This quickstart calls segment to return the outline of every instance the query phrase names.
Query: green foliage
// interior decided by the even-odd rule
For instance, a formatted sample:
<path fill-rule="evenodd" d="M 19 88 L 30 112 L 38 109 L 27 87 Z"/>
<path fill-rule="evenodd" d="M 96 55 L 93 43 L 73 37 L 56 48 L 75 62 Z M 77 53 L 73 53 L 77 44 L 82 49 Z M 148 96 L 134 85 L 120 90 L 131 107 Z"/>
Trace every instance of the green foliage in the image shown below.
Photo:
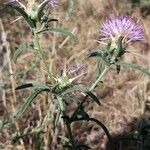
<path fill-rule="evenodd" d="M 150 76 L 150 70 L 137 65 L 138 64 L 132 64 L 121 61 L 114 62 L 116 63 L 114 64 L 119 65 L 125 67 L 131 68 L 135 70 L 137 70 L 142 72 L 149 76 Z"/>
<path fill-rule="evenodd" d="M 15 51 L 13 55 L 13 59 L 16 64 L 18 58 L 21 54 L 22 53 L 27 51 L 31 49 L 33 49 L 33 45 L 32 44 L 24 43 L 26 44 L 21 44 Z"/>
<path fill-rule="evenodd" d="M 60 33 L 66 36 L 68 36 L 74 39 L 76 39 L 76 37 L 70 32 L 65 29 L 59 28 L 46 28 L 48 29 L 44 29 L 38 32 L 38 34 L 41 33 L 45 32 L 56 33 Z"/>
<path fill-rule="evenodd" d="M 123 38 L 125 37 L 119 37 L 117 44 L 117 47 L 115 51 L 114 50 L 113 59 L 115 60 L 120 57 L 125 53 L 125 47 L 123 45 Z"/>
<path fill-rule="evenodd" d="M 101 50 L 103 51 L 96 51 L 92 52 L 89 56 L 90 59 L 90 57 L 93 58 L 91 57 L 96 58 L 102 60 L 104 63 L 105 61 L 105 64 L 109 66 L 110 64 L 110 58 L 108 52 Z"/>
<path fill-rule="evenodd" d="M 61 94 L 64 98 L 66 94 L 72 93 L 76 91 L 83 93 L 86 95 L 87 95 L 95 102 L 99 105 L 100 105 L 100 102 L 98 98 L 97 99 L 97 95 L 96 97 L 91 91 L 88 91 L 88 89 L 80 88 L 80 86 L 76 85 L 74 85 L 74 86 L 68 89 Z"/>
<path fill-rule="evenodd" d="M 50 88 L 48 86 L 42 85 L 40 86 L 39 86 L 36 88 L 34 90 L 25 102 L 17 112 L 14 117 L 16 119 L 22 116 L 23 113 L 28 109 L 30 105 L 33 101 L 40 93 L 45 91 L 48 92 L 50 91 Z M 20 87 L 16 89 L 21 89 L 26 87 L 30 87 L 28 85 L 30 84 L 25 85 L 27 86 L 23 85 L 25 86 L 21 85 L 23 86 L 18 86 Z"/>
<path fill-rule="evenodd" d="M 33 130 L 40 132 L 46 123 L 50 123 L 46 120 L 50 120 L 53 125 L 54 129 L 58 126 L 60 117 L 61 119 L 62 117 L 68 132 L 68 139 L 62 136 L 58 136 L 70 145 L 66 145 L 67 148 L 75 150 L 90 149 L 90 147 L 84 144 L 76 142 L 74 138 L 72 133 L 71 124 L 77 121 L 91 121 L 95 123 L 101 127 L 105 133 L 110 143 L 112 142 L 112 138 L 107 127 L 103 123 L 96 119 L 90 117 L 88 113 L 84 108 L 84 104 L 88 98 L 95 102 L 99 105 L 101 104 L 99 98 L 92 92 L 98 84 L 100 82 L 102 82 L 102 80 L 111 67 L 114 66 L 117 68 L 117 72 L 120 72 L 121 66 L 131 68 L 142 72 L 149 76 L 150 76 L 150 72 L 149 70 L 135 64 L 125 63 L 127 62 L 120 61 L 121 57 L 125 54 L 125 46 L 123 42 L 124 37 L 119 37 L 118 41 L 114 43 L 113 41 L 107 44 L 107 46 L 101 49 L 94 50 L 87 58 L 96 58 L 97 62 L 97 77 L 95 81 L 90 88 L 84 88 L 78 85 L 79 84 L 74 84 L 72 78 L 71 79 L 66 75 L 67 73 L 63 76 L 59 77 L 52 72 L 51 73 L 44 54 L 42 47 L 39 40 L 39 34 L 44 32 L 53 33 L 59 33 L 73 39 L 77 38 L 70 32 L 65 29 L 61 28 L 49 28 L 49 22 L 54 21 L 59 21 L 56 19 L 48 19 L 50 12 L 46 13 L 43 11 L 48 1 L 42 1 L 44 2 L 38 5 L 34 5 L 31 7 L 29 12 L 27 12 L 21 7 L 13 4 L 12 2 L 7 5 L 10 6 L 20 13 L 21 15 L 26 21 L 32 29 L 33 37 L 33 44 L 24 44 L 20 45 L 18 49 L 14 53 L 13 58 L 14 62 L 17 62 L 17 58 L 21 55 L 21 53 L 25 52 L 30 49 L 34 49 L 38 52 L 40 59 L 45 66 L 46 71 L 47 75 L 45 77 L 49 83 L 45 83 L 41 84 L 37 83 L 30 83 L 19 85 L 16 90 L 30 89 L 31 87 L 32 91 L 30 95 L 23 104 L 13 117 L 14 120 L 19 118 L 27 111 L 31 104 L 37 97 L 37 96 L 43 92 L 47 92 L 51 94 L 54 108 L 50 107 L 47 114 L 45 118 L 40 119 L 40 122 L 38 127 Z M 76 0 L 68 0 L 68 10 L 71 15 L 74 11 L 75 5 Z M 76 104 L 76 109 L 71 110 L 71 114 L 67 115 L 66 109 L 68 104 L 73 102 L 77 103 Z M 41 150 L 43 142 L 44 141 L 36 139 L 37 150 L 40 147 Z M 15 141 L 22 137 L 20 133 L 16 132 L 13 140 Z M 6 122 L 3 118 L 0 121 L 0 128 L 4 128 L 3 127 Z M 80 93 L 80 95 L 84 96 L 83 100 L 78 98 L 77 93 Z M 136 136 L 136 140 L 140 140 L 137 138 Z"/>
<path fill-rule="evenodd" d="M 15 5 L 12 3 L 8 3 L 7 5 L 13 8 L 18 12 L 21 14 L 21 15 L 25 20 L 31 28 L 35 28 L 36 26 L 35 22 L 32 21 L 28 15 L 23 9 L 23 8 L 18 7 L 20 6 Z"/>

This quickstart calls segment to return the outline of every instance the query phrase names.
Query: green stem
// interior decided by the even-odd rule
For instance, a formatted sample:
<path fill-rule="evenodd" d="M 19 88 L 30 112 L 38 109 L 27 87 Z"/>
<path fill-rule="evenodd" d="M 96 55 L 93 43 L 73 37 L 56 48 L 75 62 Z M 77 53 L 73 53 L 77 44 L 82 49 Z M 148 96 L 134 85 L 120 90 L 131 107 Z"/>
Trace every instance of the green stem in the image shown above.
<path fill-rule="evenodd" d="M 50 77 L 51 81 L 53 80 L 52 76 L 49 70 L 49 68 L 46 62 L 46 59 L 44 57 L 43 51 L 40 45 L 39 38 L 39 36 L 37 32 L 36 33 L 36 29 L 34 29 L 34 47 L 37 51 L 39 55 L 39 56 L 41 59 L 44 65 L 49 77 Z"/>
<path fill-rule="evenodd" d="M 94 85 L 93 83 L 89 90 L 90 91 L 92 91 L 96 86 L 102 79 L 104 76 L 104 74 L 105 76 L 108 71 L 110 67 L 111 66 L 106 66 L 102 73 L 101 73 L 99 77 L 95 82 Z M 74 116 L 81 107 L 88 97 L 88 95 L 86 95 L 80 104 L 77 108 L 72 115 L 73 118 Z"/>
<path fill-rule="evenodd" d="M 61 111 L 64 112 L 64 107 L 63 102 L 61 97 L 57 96 L 57 98 Z"/>
<path fill-rule="evenodd" d="M 70 124 L 66 124 L 67 128 L 70 141 L 70 142 L 72 146 L 72 150 L 76 150 L 76 146 L 72 133 L 71 128 L 71 124 L 69 123 Z"/>
<path fill-rule="evenodd" d="M 71 127 L 71 123 L 69 122 L 67 123 L 66 124 L 67 129 L 68 133 L 68 137 L 69 135 L 70 142 L 72 145 L 73 150 L 76 150 L 76 145 L 72 134 Z M 62 111 L 64 117 L 65 115 L 66 117 L 66 114 L 64 110 L 64 107 L 63 102 L 61 97 L 57 96 L 57 99 L 59 103 L 61 111 Z"/>
<path fill-rule="evenodd" d="M 110 67 L 111 66 L 108 66 L 106 67 L 105 68 L 98 78 L 95 82 L 96 83 L 92 84 L 91 89 L 90 87 L 89 91 L 92 91 L 102 79 L 104 76 L 104 74 L 105 76 L 108 71 Z"/>

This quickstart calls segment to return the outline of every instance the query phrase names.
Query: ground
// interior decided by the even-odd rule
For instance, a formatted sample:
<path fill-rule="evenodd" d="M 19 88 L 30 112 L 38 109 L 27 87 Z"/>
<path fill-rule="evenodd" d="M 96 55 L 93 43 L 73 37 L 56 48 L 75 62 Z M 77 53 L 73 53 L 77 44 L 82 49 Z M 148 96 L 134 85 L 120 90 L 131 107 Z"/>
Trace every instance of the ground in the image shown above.
<path fill-rule="evenodd" d="M 139 19 L 140 22 L 145 30 L 145 40 L 139 43 L 129 44 L 128 49 L 133 53 L 127 53 L 123 59 L 128 62 L 135 63 L 148 68 L 150 67 L 150 32 L 149 28 L 150 24 L 150 6 L 149 1 L 141 1 L 141 3 L 129 0 L 112 0 L 114 1 L 108 0 L 83 0 L 77 1 L 73 9 L 71 6 L 68 10 L 67 0 L 62 0 L 57 8 L 53 12 L 53 16 L 59 20 L 57 23 L 52 23 L 52 26 L 66 28 L 77 36 L 77 40 L 66 40 L 66 37 L 56 34 L 43 34 L 41 37 L 41 43 L 47 55 L 47 63 L 53 63 L 53 71 L 58 74 L 63 66 L 63 62 L 67 61 L 67 66 L 76 66 L 82 63 L 86 64 L 87 67 L 83 70 L 88 72 L 86 75 L 79 78 L 77 82 L 82 82 L 85 86 L 91 84 L 95 77 L 94 73 L 96 66 L 96 62 L 92 59 L 87 60 L 86 57 L 92 50 L 98 47 L 102 47 L 102 45 L 97 42 L 99 35 L 98 29 L 105 18 L 111 15 L 120 15 L 124 14 L 133 16 Z M 103 81 L 94 91 L 103 104 L 99 106 L 89 100 L 85 107 L 89 114 L 89 115 L 98 119 L 106 125 L 112 135 L 115 136 L 134 131 L 136 124 L 141 117 L 149 118 L 150 90 L 150 78 L 142 73 L 132 70 L 133 69 L 122 68 L 119 74 L 113 68 Z M 12 58 L 15 47 L 22 43 L 32 41 L 32 36 L 25 22 L 21 20 L 11 23 L 19 15 L 11 9 L 5 7 L 1 1 L 0 8 L 0 14 L 7 38 L 8 43 L 6 44 L 10 50 L 10 58 L 7 52 L 3 51 L 0 51 L 0 72 L 1 82 L 5 86 L 0 89 L 1 101 L 0 106 L 0 116 L 10 116 L 23 102 L 31 91 L 14 91 L 15 87 L 20 84 L 26 82 L 40 81 L 45 80 L 45 74 L 42 70 L 43 65 L 39 61 L 35 54 L 29 51 L 20 56 L 15 64 Z M 22 131 L 27 128 L 35 127 L 40 119 L 46 114 L 48 107 L 47 102 L 42 101 L 46 99 L 46 95 L 40 95 L 38 99 L 32 105 L 25 115 L 16 122 L 14 126 L 4 130 L 0 135 L 0 145 L 2 149 L 10 150 L 35 149 L 40 149 L 37 143 L 41 143 L 42 150 L 46 144 L 48 133 L 44 133 L 40 135 L 35 133 L 24 137 L 15 143 L 10 139 L 17 130 Z M 82 122 L 73 125 L 74 137 L 75 135 L 77 141 L 86 143 L 90 146 L 92 150 L 106 150 L 107 139 L 102 129 L 89 122 Z M 122 149 L 136 150 L 135 143 L 127 144 L 122 143 Z M 53 144 L 50 149 L 62 149 L 59 145 L 60 143 L 53 137 L 51 140 Z M 44 129 L 50 131 L 49 134 L 53 135 L 50 125 Z M 68 113 L 72 108 L 74 106 L 69 106 Z M 60 131 L 65 130 L 61 125 Z M 9 75 L 11 70 L 13 71 L 13 75 Z M 6 63 L 3 62 L 7 59 Z M 45 145 L 42 147 L 43 142 Z"/>

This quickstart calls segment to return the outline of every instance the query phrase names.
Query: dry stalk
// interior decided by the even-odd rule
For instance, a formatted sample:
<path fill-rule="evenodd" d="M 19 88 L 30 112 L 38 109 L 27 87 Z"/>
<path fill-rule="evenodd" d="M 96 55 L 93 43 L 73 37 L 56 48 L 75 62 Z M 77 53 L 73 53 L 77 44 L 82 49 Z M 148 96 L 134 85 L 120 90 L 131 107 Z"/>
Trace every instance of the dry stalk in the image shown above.
<path fill-rule="evenodd" d="M 0 104 L 1 102 L 5 108 L 7 107 L 5 93 L 4 84 L 3 80 L 3 76 L 1 75 L 3 75 L 2 71 L 4 66 L 5 66 L 5 58 L 6 52 L 5 43 L 4 43 L 6 38 L 5 35 L 6 37 L 3 26 L 1 19 L 0 21 L 0 33 L 1 31 L 0 36 L 0 89 L 1 93 L 0 94 L 0 98 L 3 98 L 0 100 Z"/>
<path fill-rule="evenodd" d="M 64 48 L 62 47 L 67 43 L 70 38 L 69 36 L 67 37 L 66 37 L 64 41 L 60 44 L 58 48 L 60 49 Z M 71 33 L 75 35 L 77 34 L 77 28 L 74 28 Z"/>
<path fill-rule="evenodd" d="M 15 112 L 16 96 L 15 89 L 15 80 L 13 76 L 12 61 L 11 63 L 10 53 L 11 55 L 10 48 L 9 43 L 8 43 L 6 38 L 7 36 L 6 32 L 4 31 L 4 27 L 2 22 L 0 19 L 0 25 L 2 30 L 3 40 L 3 45 L 5 46 L 6 50 L 6 57 L 8 65 L 9 72 L 10 76 L 10 80 L 12 89 L 12 94 L 13 98 L 10 99 L 11 101 L 12 112 Z M 21 145 L 23 148 L 23 150 L 25 149 L 23 140 L 21 138 L 20 141 Z M 19 125 L 16 121 L 15 126 L 17 131 L 19 131 Z M 4 101 L 4 106 L 6 106 L 6 101 Z"/>

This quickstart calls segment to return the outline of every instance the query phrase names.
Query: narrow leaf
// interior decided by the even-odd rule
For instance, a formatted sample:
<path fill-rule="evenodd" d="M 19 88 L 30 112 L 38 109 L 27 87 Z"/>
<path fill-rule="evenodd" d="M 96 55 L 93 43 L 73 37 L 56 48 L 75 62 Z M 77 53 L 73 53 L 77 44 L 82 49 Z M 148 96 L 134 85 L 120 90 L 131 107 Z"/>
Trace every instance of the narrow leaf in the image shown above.
<path fill-rule="evenodd" d="M 24 8 L 20 8 L 20 7 L 15 5 L 11 3 L 8 3 L 7 5 L 13 8 L 21 14 L 26 21 L 30 26 L 31 28 L 35 28 L 35 25 L 34 24 L 28 15 L 23 9 Z"/>
<path fill-rule="evenodd" d="M 73 35 L 71 32 L 70 32 L 64 29 L 58 28 L 47 28 L 49 29 L 45 29 L 38 32 L 39 33 L 47 32 L 56 33 L 54 32 L 60 33 L 66 36 L 68 36 L 75 39 L 74 33 Z"/>
<path fill-rule="evenodd" d="M 119 65 L 125 67 L 132 68 L 132 69 L 140 71 L 148 75 L 149 77 L 150 75 L 150 69 L 147 69 L 140 66 L 136 64 L 132 64 L 121 61 L 115 62 L 116 65 Z"/>
<path fill-rule="evenodd" d="M 21 45 L 20 45 L 18 49 L 16 50 L 15 51 L 13 55 L 13 59 L 16 64 L 18 58 L 21 53 L 33 48 L 33 47 L 30 43 L 30 45 L 26 43 Z"/>
<path fill-rule="evenodd" d="M 107 136 L 108 137 L 110 144 L 112 142 L 112 138 L 110 134 L 108 129 L 107 128 L 103 123 L 98 120 L 94 118 L 89 118 L 89 120 L 94 122 L 98 124 L 103 130 Z"/>
<path fill-rule="evenodd" d="M 24 112 L 28 109 L 30 105 L 33 101 L 38 95 L 39 94 L 44 91 L 48 91 L 50 90 L 46 88 L 44 89 L 43 89 L 39 88 L 41 89 L 36 89 L 28 98 L 22 106 L 18 111 L 16 115 L 15 114 L 15 118 L 17 118 L 21 117 Z"/>
<path fill-rule="evenodd" d="M 76 92 L 76 91 L 84 93 L 91 97 L 93 101 L 94 100 L 98 105 L 100 105 L 100 101 L 99 100 L 92 92 L 88 91 L 86 90 L 88 89 L 81 88 L 77 85 L 76 85 L 72 87 L 62 93 L 62 96 L 65 96 L 65 94 L 70 94 L 68 93 Z"/>
<path fill-rule="evenodd" d="M 48 22 L 58 22 L 58 19 L 49 19 Z"/>
<path fill-rule="evenodd" d="M 88 91 L 87 93 L 86 91 L 87 95 L 89 95 L 99 106 L 100 104 L 100 102 L 98 98 L 97 99 L 97 95 L 96 97 L 92 92 Z"/>
<path fill-rule="evenodd" d="M 24 84 L 17 86 L 15 90 L 18 90 L 28 88 L 33 87 L 33 84 L 31 83 L 26 83 L 28 84 Z"/>

